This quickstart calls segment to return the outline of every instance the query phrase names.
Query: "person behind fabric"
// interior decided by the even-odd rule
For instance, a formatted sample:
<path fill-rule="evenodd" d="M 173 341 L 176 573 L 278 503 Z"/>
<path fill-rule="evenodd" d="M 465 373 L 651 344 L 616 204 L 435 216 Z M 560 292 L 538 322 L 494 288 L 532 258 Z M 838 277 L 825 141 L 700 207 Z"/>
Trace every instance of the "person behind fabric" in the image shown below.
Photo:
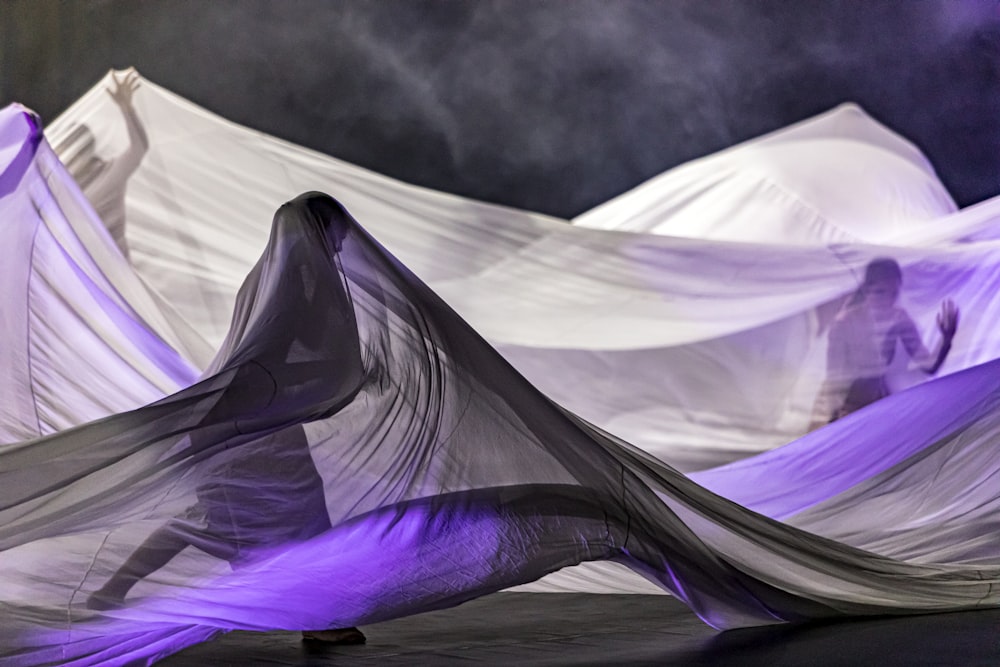
<path fill-rule="evenodd" d="M 300 423 L 273 431 L 275 419 L 280 423 L 316 390 L 317 380 L 334 389 L 330 410 L 334 412 L 353 400 L 365 380 L 358 330 L 350 297 L 338 271 L 317 267 L 302 259 L 312 254 L 306 246 L 317 241 L 306 234 L 287 240 L 278 285 L 271 290 L 255 319 L 283 324 L 268 328 L 267 345 L 237 350 L 235 364 L 229 364 L 213 377 L 230 378 L 189 437 L 192 452 L 212 451 L 212 465 L 198 480 L 195 505 L 152 532 L 86 603 L 89 609 L 106 610 L 122 606 L 130 590 L 141 580 L 160 569 L 189 546 L 240 568 L 279 544 L 307 540 L 331 528 L 321 478 L 310 455 L 309 442 Z M 365 643 L 365 636 L 355 627 L 302 632 L 304 638 L 339 644 Z M 348 231 L 346 223 L 331 214 L 321 223 L 330 227 L 331 255 L 339 254 Z M 286 325 L 303 313 L 329 313 L 328 317 L 301 328 Z M 259 298 L 256 269 L 244 286 Z M 264 433 L 247 441 L 244 433 Z"/>
<path fill-rule="evenodd" d="M 128 259 L 129 251 L 126 239 L 126 216 L 125 197 L 128 180 L 138 168 L 149 146 L 147 135 L 132 103 L 133 95 L 140 85 L 139 74 L 134 68 L 129 68 L 120 79 L 117 72 L 112 72 L 113 85 L 106 90 L 121 112 L 128 132 L 129 144 L 125 150 L 113 158 L 103 159 L 95 154 L 95 139 L 90 129 L 83 124 L 74 128 L 56 150 L 104 223 L 122 254 Z"/>
<path fill-rule="evenodd" d="M 851 300 L 835 319 L 830 330 L 827 357 L 827 375 L 814 412 L 813 428 L 847 415 L 888 395 L 889 391 L 885 375 L 894 358 L 898 344 L 902 346 L 914 364 L 928 375 L 934 375 L 940 368 L 949 353 L 959 320 L 959 310 L 949 298 L 945 300 L 937 317 L 937 325 L 942 338 L 933 354 L 927 350 L 910 315 L 897 304 L 902 284 L 902 272 L 898 263 L 892 258 L 878 258 L 866 265 L 864 281 Z"/>

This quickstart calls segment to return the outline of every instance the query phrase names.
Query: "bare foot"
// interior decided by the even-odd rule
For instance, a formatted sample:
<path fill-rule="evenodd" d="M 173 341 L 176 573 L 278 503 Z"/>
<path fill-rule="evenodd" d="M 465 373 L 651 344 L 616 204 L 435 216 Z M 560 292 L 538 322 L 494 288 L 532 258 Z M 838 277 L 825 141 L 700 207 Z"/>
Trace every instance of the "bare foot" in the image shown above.
<path fill-rule="evenodd" d="M 366 643 L 366 636 L 356 627 L 344 628 L 323 630 L 305 631 L 302 632 L 303 640 L 323 642 L 328 644 L 349 645 L 357 645 Z"/>

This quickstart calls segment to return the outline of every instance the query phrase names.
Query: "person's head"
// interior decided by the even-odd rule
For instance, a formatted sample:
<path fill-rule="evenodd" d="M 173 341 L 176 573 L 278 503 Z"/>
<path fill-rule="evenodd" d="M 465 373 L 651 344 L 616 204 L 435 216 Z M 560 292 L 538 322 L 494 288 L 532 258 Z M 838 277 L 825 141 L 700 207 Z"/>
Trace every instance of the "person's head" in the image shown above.
<path fill-rule="evenodd" d="M 893 258 L 878 258 L 873 260 L 866 266 L 864 281 L 860 289 L 865 303 L 869 308 L 878 309 L 887 309 L 892 307 L 898 298 L 902 283 L 902 270 L 898 263 Z"/>
<path fill-rule="evenodd" d="M 317 229 L 327 241 L 332 251 L 338 254 L 343 248 L 343 242 L 348 235 L 351 227 L 351 220 L 350 216 L 340 203 L 328 195 L 317 192 L 307 192 L 294 200 L 287 205 L 304 208 L 315 224 Z"/>

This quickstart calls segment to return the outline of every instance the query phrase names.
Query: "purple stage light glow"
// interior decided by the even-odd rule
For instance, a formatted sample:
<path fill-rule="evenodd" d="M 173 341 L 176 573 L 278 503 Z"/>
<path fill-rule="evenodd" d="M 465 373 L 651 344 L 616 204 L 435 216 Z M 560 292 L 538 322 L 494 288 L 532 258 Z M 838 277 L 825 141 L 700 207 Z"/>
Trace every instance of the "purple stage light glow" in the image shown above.
<path fill-rule="evenodd" d="M 0 110 L 0 164 L 3 168 L 0 172 L 0 198 L 7 196 L 15 191 L 25 174 L 32 164 L 35 152 L 43 136 L 40 125 L 34 113 L 21 105 L 13 104 Z"/>
<path fill-rule="evenodd" d="M 710 624 L 720 628 L 835 615 L 927 612 L 1000 603 L 1000 553 L 993 532 L 998 503 L 1000 400 L 995 361 L 900 393 L 768 455 L 690 477 L 592 425 L 543 395 L 431 289 L 381 246 L 332 197 L 307 192 L 276 212 L 267 247 L 238 294 L 231 330 L 209 370 L 198 378 L 149 323 L 168 315 L 130 300 L 146 293 L 89 212 L 74 218 L 60 208 L 77 194 L 64 171 L 49 171 L 27 169 L 3 207 L 17 214 L 8 230 L 30 235 L 30 253 L 9 258 L 30 288 L 2 290 L 12 321 L 35 337 L 4 351 L 30 370 L 23 385 L 5 377 L 7 395 L 48 390 L 53 413 L 92 393 L 95 378 L 142 384 L 154 376 L 190 383 L 169 396 L 40 438 L 23 437 L 0 450 L 0 609 L 0 645 L 19 662 L 113 663 L 155 659 L 218 631 L 343 627 L 448 606 L 591 560 L 623 563 L 677 595 Z M 733 302 L 705 273 L 687 288 Z M 16 417 L 43 430 L 35 394 Z M 711 258 L 711 245 L 685 241 L 693 256 Z M 630 268 L 604 234 L 602 253 Z M 679 255 L 657 241 L 654 258 Z M 72 360 L 102 366 L 74 374 Z M 738 263 L 730 263 L 727 282 L 742 276 Z M 753 248 L 740 256 L 752 265 L 761 259 Z M 63 178 L 69 197 L 52 194 Z"/>

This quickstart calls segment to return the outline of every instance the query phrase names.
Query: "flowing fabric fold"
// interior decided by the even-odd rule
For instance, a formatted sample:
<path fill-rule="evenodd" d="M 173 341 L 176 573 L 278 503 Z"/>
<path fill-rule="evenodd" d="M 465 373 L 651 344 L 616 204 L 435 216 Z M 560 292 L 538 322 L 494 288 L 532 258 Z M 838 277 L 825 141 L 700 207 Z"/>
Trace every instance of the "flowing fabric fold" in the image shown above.
<path fill-rule="evenodd" d="M 871 428 L 891 407 L 876 406 L 814 436 L 809 452 L 839 436 L 885 447 L 887 463 L 846 473 L 824 493 L 790 504 L 790 523 L 781 523 L 713 493 L 655 458 L 557 405 L 529 382 L 431 289 L 365 231 L 340 204 L 325 195 L 310 192 L 279 208 L 265 249 L 239 290 L 228 335 L 201 378 L 157 401 L 0 450 L 0 645 L 3 665 L 145 663 L 228 629 L 312 629 L 360 624 L 451 605 L 586 561 L 610 561 L 631 568 L 683 600 L 707 622 L 719 628 L 846 614 L 922 613 L 1000 604 L 1000 548 L 988 536 L 997 499 L 991 427 L 1000 411 L 995 393 L 982 392 L 968 410 L 930 415 L 892 460 L 894 441 Z M 894 541 L 834 539 L 801 528 L 822 528 L 849 526 L 890 488 L 928 501 L 922 523 L 896 526 Z M 984 478 L 972 503 L 983 511 L 939 516 L 926 492 L 928 463 L 945 467 L 975 459 Z M 973 393 L 994 369 L 983 365 L 949 379 L 952 385 L 924 384 L 896 400 L 931 401 L 950 386 Z M 924 549 L 920 545 L 941 518 L 948 518 L 949 548 Z"/>
<path fill-rule="evenodd" d="M 962 326 L 940 375 L 1000 357 L 1000 339 L 995 334 L 1000 253 L 993 242 L 966 242 L 987 235 L 1000 217 L 1000 197 L 958 212 L 926 159 L 916 147 L 851 104 L 674 170 L 576 219 L 592 229 L 547 216 L 419 188 L 232 123 L 144 79 L 134 97 L 136 116 L 149 134 L 149 150 L 130 180 L 115 184 L 126 191 L 127 239 L 135 273 L 174 310 L 171 326 L 187 325 L 216 348 L 226 335 L 237 289 L 261 252 L 275 205 L 295 193 L 314 189 L 333 193 L 391 253 L 422 278 L 545 394 L 577 414 L 683 470 L 700 470 L 780 446 L 803 435 L 815 420 L 816 397 L 824 383 L 828 332 L 839 307 L 858 287 L 867 261 L 887 254 L 899 260 L 905 277 L 899 304 L 909 312 L 929 348 L 938 341 L 934 319 L 943 298 L 953 298 L 962 309 Z M 102 160 L 119 155 L 128 141 L 122 114 L 107 93 L 110 74 L 47 128 L 46 135 L 81 181 L 76 137 L 89 129 Z M 927 379 L 900 352 L 886 375 L 893 392 Z M 689 238 L 619 231 L 635 223 Z M 182 352 L 199 369 L 208 361 Z"/>

